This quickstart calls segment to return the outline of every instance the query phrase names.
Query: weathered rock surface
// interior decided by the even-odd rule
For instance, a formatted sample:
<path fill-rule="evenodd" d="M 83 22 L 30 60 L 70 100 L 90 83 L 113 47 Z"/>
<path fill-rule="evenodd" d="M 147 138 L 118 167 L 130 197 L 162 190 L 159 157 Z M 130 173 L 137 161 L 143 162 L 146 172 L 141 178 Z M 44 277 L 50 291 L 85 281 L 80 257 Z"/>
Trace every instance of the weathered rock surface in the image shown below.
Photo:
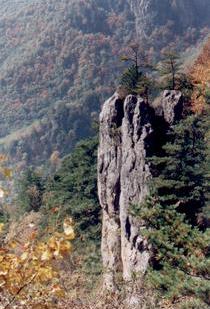
<path fill-rule="evenodd" d="M 98 152 L 98 188 L 100 203 L 102 207 L 103 220 L 102 235 L 103 233 L 102 242 L 102 255 L 104 270 L 104 286 L 109 289 L 114 289 L 115 284 L 114 281 L 114 275 L 117 271 L 121 260 L 120 245 L 121 247 L 120 232 L 119 205 L 120 187 L 121 158 L 122 154 L 120 145 L 121 143 L 120 137 L 117 130 L 121 125 L 123 109 L 123 102 L 117 93 L 106 102 L 100 115 L 100 146 Z"/>
<path fill-rule="evenodd" d="M 179 119 L 180 115 L 182 114 L 183 104 L 182 95 L 180 91 L 174 90 L 164 90 L 161 97 L 157 98 L 157 100 L 153 105 L 155 109 L 157 115 L 163 117 L 168 124 L 172 124 L 173 123 L 175 119 Z"/>
<path fill-rule="evenodd" d="M 144 228 L 144 224 L 137 221 L 134 217 L 129 214 L 129 205 L 141 203 L 148 193 L 148 189 L 147 185 L 150 174 L 149 168 L 145 161 L 146 156 L 146 152 L 144 144 L 146 139 L 152 132 L 151 122 L 149 110 L 150 110 L 149 106 L 140 98 L 130 95 L 125 99 L 124 106 L 124 116 L 121 129 L 122 142 L 121 146 L 122 152 L 121 177 L 120 208 L 121 238 L 121 250 L 123 269 L 123 276 L 126 281 L 131 281 L 133 273 L 144 273 L 148 267 L 149 254 L 146 241 L 141 237 L 141 229 Z"/>
<path fill-rule="evenodd" d="M 131 215 L 129 210 L 132 204 L 142 203 L 148 193 L 148 183 L 151 178 L 150 169 L 146 159 L 150 149 L 155 150 L 154 144 L 152 145 L 155 131 L 159 129 L 160 124 L 165 125 L 171 125 L 177 116 L 176 109 L 180 112 L 182 97 L 180 92 L 169 91 L 165 91 L 161 99 L 156 112 L 154 107 L 150 107 L 142 98 L 128 94 L 124 99 L 121 94 L 115 93 L 110 99 L 105 102 L 100 115 L 100 143 L 98 153 L 98 186 L 99 198 L 103 213 L 102 248 L 102 254 L 104 270 L 104 288 L 115 290 L 115 276 L 119 270 L 122 270 L 124 279 L 127 283 L 132 280 L 133 274 L 140 275 L 144 274 L 148 266 L 150 255 L 149 245 L 142 235 L 142 231 L 145 227 L 144 222 L 141 222 Z"/>

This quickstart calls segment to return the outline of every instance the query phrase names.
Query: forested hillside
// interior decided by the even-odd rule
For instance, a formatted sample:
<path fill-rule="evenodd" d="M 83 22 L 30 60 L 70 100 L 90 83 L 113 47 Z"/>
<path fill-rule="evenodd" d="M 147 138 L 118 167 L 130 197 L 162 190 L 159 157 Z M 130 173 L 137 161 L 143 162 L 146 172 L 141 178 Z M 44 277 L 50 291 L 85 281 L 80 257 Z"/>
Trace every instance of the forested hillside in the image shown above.
<path fill-rule="evenodd" d="M 106 1 L 102 0 L 74 1 L 61 0 L 41 1 L 34 0 L 26 1 L 1 1 L 0 9 L 0 95 L 1 99 L 0 118 L 0 138 L 1 149 L 9 153 L 13 160 L 18 161 L 21 168 L 28 163 L 39 165 L 51 156 L 53 152 L 57 150 L 63 155 L 71 151 L 76 141 L 91 134 L 90 123 L 95 117 L 105 97 L 111 94 L 117 81 L 117 76 L 122 67 L 119 58 L 130 42 L 138 36 L 143 39 L 142 31 L 148 34 L 147 41 L 144 46 L 156 60 L 160 49 L 175 40 L 178 49 L 183 50 L 193 45 L 207 33 L 209 4 L 204 0 L 205 8 L 202 4 L 198 9 L 195 2 L 183 4 L 178 1 L 166 1 L 159 6 L 155 1 L 148 1 L 149 5 L 145 5 L 146 1 Z M 184 16 L 189 14 L 189 18 L 183 18 L 183 25 L 180 21 L 180 14 Z M 198 17 L 197 13 L 202 14 L 202 21 Z M 165 14 L 166 8 L 170 15 Z"/>
<path fill-rule="evenodd" d="M 210 253 L 209 249 L 210 225 L 209 189 L 210 147 L 210 4 L 208 0 L 0 0 L 0 309 L 197 309 L 210 309 Z"/>
<path fill-rule="evenodd" d="M 117 10 L 119 6 L 123 8 L 120 16 L 112 16 L 110 4 L 100 1 L 98 6 L 94 1 L 63 1 L 48 2 L 34 1 L 16 2 L 16 11 L 10 3 L 3 3 L 1 7 L 2 13 L 1 32 L 1 103 L 1 138 L 11 134 L 6 140 L 10 154 L 18 160 L 35 161 L 36 163 L 48 158 L 54 149 L 66 153 L 71 150 L 73 144 L 82 136 L 87 136 L 90 132 L 91 113 L 100 110 L 100 104 L 113 89 L 113 84 L 109 77 L 114 66 L 117 62 L 119 51 L 131 38 L 134 28 L 127 5 L 114 5 Z M 65 149 L 59 145 L 65 145 Z"/>

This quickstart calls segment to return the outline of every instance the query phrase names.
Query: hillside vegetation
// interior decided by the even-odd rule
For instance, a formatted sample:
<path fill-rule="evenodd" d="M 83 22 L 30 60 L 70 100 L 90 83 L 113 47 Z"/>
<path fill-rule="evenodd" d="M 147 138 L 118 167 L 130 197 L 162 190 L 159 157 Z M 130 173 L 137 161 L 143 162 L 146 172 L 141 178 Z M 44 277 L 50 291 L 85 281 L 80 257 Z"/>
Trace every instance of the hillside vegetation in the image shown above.
<path fill-rule="evenodd" d="M 210 43 L 208 38 L 210 23 L 210 4 L 208 0 L 56 0 L 0 0 L 0 308 L 11 309 L 130 309 L 135 307 L 129 297 L 134 295 L 141 309 L 208 309 L 210 304 L 209 241 L 209 159 Z M 127 115 L 140 124 L 136 134 L 142 147 L 142 158 L 139 162 L 140 174 L 129 158 L 129 149 L 120 145 L 123 114 L 122 109 L 107 124 L 110 140 L 98 171 L 114 162 L 124 165 L 123 158 L 129 159 L 132 163 L 127 174 L 120 173 L 119 182 L 112 187 L 112 178 L 116 176 L 117 170 L 104 169 L 107 187 L 103 190 L 104 196 L 110 191 L 109 200 L 114 199 L 114 210 L 120 215 L 120 202 L 123 180 L 125 193 L 129 198 L 125 206 L 128 218 L 124 221 L 117 217 L 119 228 L 115 229 L 110 205 L 103 206 L 97 182 L 97 166 L 99 141 L 98 132 L 98 115 L 104 100 L 116 91 L 116 85 L 119 92 L 131 94 L 134 100 L 141 97 L 142 110 L 137 120 L 129 109 Z M 148 250 L 148 264 L 140 283 L 138 273 L 133 271 L 128 283 L 123 276 L 123 265 L 116 269 L 116 290 L 106 293 L 102 288 L 102 277 L 109 267 L 105 267 L 101 239 L 106 234 L 106 241 L 114 251 L 115 242 L 108 232 L 114 228 L 118 237 L 124 227 L 126 238 L 130 238 L 133 226 L 129 220 L 130 216 L 143 226 L 142 230 L 137 226 L 131 250 L 135 247 L 142 254 Z M 167 123 L 160 102 L 161 92 L 167 89 L 166 94 L 179 94 L 180 100 L 173 123 Z M 138 186 L 140 192 L 145 186 L 147 193 L 145 201 L 132 203 L 132 187 Z M 101 220 L 105 212 L 112 221 L 107 230 Z M 149 172 L 149 184 L 146 178 L 141 180 L 144 171 Z M 104 134 L 102 120 L 100 124 L 99 137 Z M 136 142 L 133 137 L 130 148 L 134 150 Z M 133 179 L 129 177 L 133 170 L 137 171 Z M 137 150 L 133 156 L 137 158 L 141 151 Z M 122 158 L 119 154 L 119 148 L 124 153 Z M 117 157 L 109 150 L 113 147 Z M 123 250 L 118 257 L 123 259 Z M 119 102 L 124 104 L 125 100 L 120 98 Z"/>
<path fill-rule="evenodd" d="M 126 10 L 129 6 L 123 5 L 121 14 L 116 18 L 111 14 L 109 3 L 96 5 L 95 1 L 61 1 L 39 2 L 31 1 L 16 2 L 16 11 L 12 4 L 3 2 L 1 7 L 0 40 L 1 73 L 0 77 L 1 111 L 0 121 L 1 125 L 1 138 L 10 134 L 10 142 L 6 146 L 13 158 L 30 162 L 43 160 L 50 156 L 51 151 L 58 149 L 67 154 L 74 144 L 82 136 L 90 135 L 91 112 L 99 111 L 100 104 L 113 90 L 112 82 L 115 78 L 110 79 L 111 71 L 118 56 L 118 47 L 124 45 L 131 37 L 134 28 Z M 43 154 L 39 157 L 40 149 L 44 150 Z M 8 139 L 2 139 L 2 145 Z M 62 150 L 61 144 L 66 145 Z M 115 31 L 119 25 L 119 30 Z"/>
<path fill-rule="evenodd" d="M 205 95 L 210 97 L 210 43 L 210 39 L 208 39 L 204 46 L 202 51 L 197 59 L 194 64 L 192 69 L 191 70 L 191 75 L 192 79 L 194 82 L 194 84 L 198 86 L 198 89 L 194 91 L 193 98 L 192 96 L 193 105 L 193 109 L 198 112 L 202 110 L 204 108 L 205 102 Z"/>
<path fill-rule="evenodd" d="M 116 1 L 92 0 L 85 1 L 65 0 L 39 1 L 35 0 L 23 1 L 0 1 L 0 12 L 0 125 L 1 149 L 5 151 L 23 168 L 27 163 L 39 165 L 49 158 L 53 151 L 57 150 L 63 155 L 71 151 L 76 141 L 91 134 L 90 124 L 92 119 L 99 110 L 103 100 L 113 92 L 117 77 L 123 65 L 118 59 L 128 44 L 137 36 L 142 7 L 130 1 L 120 0 Z M 183 28 L 176 28 L 177 16 L 180 5 L 173 7 L 167 4 L 159 7 L 151 6 L 151 10 L 156 9 L 156 14 L 162 22 L 157 22 L 157 18 L 150 20 L 150 14 L 142 27 L 147 28 L 152 23 L 154 29 L 149 36 L 145 46 L 156 59 L 158 57 L 160 49 L 175 39 L 178 49 L 185 49 L 196 43 L 198 38 L 205 36 L 207 30 L 203 28 L 209 22 L 205 19 L 199 23 L 197 19 L 192 18 L 186 21 L 188 28 L 183 37 Z M 171 15 L 167 19 L 163 12 L 167 7 Z M 190 9 L 182 5 L 183 12 Z M 194 4 L 189 8 L 194 12 Z"/>
<path fill-rule="evenodd" d="M 101 234 L 101 210 L 97 195 L 97 157 L 98 135 L 77 143 L 71 154 L 66 156 L 61 160 L 56 152 L 52 157 L 51 175 L 42 175 L 39 170 L 30 169 L 24 173 L 19 185 L 19 191 L 14 208 L 19 217 L 18 222 L 10 224 L 5 246 L 8 251 L 2 251 L 1 258 L 6 261 L 7 272 L 1 282 L 6 289 L 5 300 L 14 299 L 14 303 L 21 307 L 22 303 L 43 306 L 43 308 L 103 308 L 130 309 L 125 303 L 126 288 L 123 284 L 120 270 L 118 276 L 118 293 L 101 294 L 101 284 L 102 266 L 100 250 Z M 180 119 L 167 132 L 167 139 L 160 135 L 156 136 L 159 142 L 155 153 L 148 154 L 148 160 L 152 167 L 154 191 L 143 204 L 132 206 L 131 211 L 137 218 L 146 222 L 146 228 L 144 234 L 154 249 L 152 257 L 142 286 L 135 286 L 135 276 L 131 286 L 139 291 L 139 298 L 143 308 L 150 309 L 164 308 L 181 309 L 207 309 L 210 303 L 209 292 L 209 254 L 208 250 L 209 232 L 208 226 L 209 214 L 207 189 L 208 183 L 208 153 L 206 145 L 206 132 L 208 128 L 209 114 L 206 92 L 208 74 L 198 74 L 202 79 L 193 79 L 194 87 L 183 79 L 182 90 L 185 97 L 186 110 Z M 145 75 L 135 73 L 132 65 L 120 78 L 130 93 L 143 95 L 149 101 L 147 87 L 152 87 Z M 27 280 L 15 279 L 14 273 L 8 270 L 8 259 L 21 259 L 20 264 L 28 270 L 34 257 L 38 259 Z M 175 76 L 175 84 L 171 83 L 173 76 L 169 73 L 168 58 L 163 60 L 162 65 L 166 69 L 164 82 L 170 87 L 179 87 L 182 74 L 177 70 Z M 192 112 L 196 105 L 189 104 L 203 80 L 205 84 L 205 92 L 201 89 L 203 109 L 196 113 Z M 204 58 L 206 64 L 209 60 L 208 43 L 203 49 L 191 72 L 195 70 L 196 65 L 201 65 Z M 30 281 L 34 274 L 38 273 L 38 279 L 41 270 L 41 280 L 36 280 L 34 290 Z M 66 231 L 71 231 L 69 235 L 63 236 L 64 222 L 72 222 Z M 66 240 L 70 236 L 73 246 L 73 252 Z M 35 292 L 36 296 L 31 303 L 30 297 Z M 173 60 L 176 64 L 178 59 L 173 53 Z M 56 264 L 56 274 L 51 272 Z M 20 287 L 25 292 L 18 295 Z M 45 297 L 39 292 L 44 288 Z M 25 258 L 25 251 L 30 263 Z M 33 242 L 39 246 L 34 248 Z M 191 77 L 184 74 L 185 78 Z M 18 240 L 16 234 L 20 235 Z M 25 250 L 25 240 L 27 245 Z"/>

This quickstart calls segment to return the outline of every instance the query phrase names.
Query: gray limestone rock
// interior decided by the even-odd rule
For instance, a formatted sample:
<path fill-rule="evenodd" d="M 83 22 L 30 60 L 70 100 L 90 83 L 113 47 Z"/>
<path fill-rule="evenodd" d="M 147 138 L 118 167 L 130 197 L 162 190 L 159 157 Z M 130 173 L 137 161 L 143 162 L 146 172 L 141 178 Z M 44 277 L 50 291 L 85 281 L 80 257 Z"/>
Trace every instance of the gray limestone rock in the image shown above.
<path fill-rule="evenodd" d="M 182 94 L 180 91 L 174 90 L 164 90 L 161 96 L 156 99 L 153 105 L 157 115 L 163 117 L 168 124 L 172 124 L 173 123 L 175 119 L 179 119 L 182 113 L 183 105 L 183 99 Z"/>
<path fill-rule="evenodd" d="M 121 260 L 120 245 L 121 247 L 120 232 L 119 207 L 120 185 L 121 157 L 121 148 L 120 146 L 121 140 L 118 134 L 118 128 L 121 124 L 122 119 L 123 103 L 118 94 L 116 92 L 109 100 L 105 102 L 103 109 L 100 115 L 100 146 L 98 152 L 98 190 L 99 198 L 102 209 L 103 218 L 102 229 L 102 255 L 104 270 L 104 287 L 113 290 L 115 287 L 114 276 L 118 269 Z"/>
<path fill-rule="evenodd" d="M 104 288 L 114 290 L 115 288 L 115 277 L 119 270 L 122 270 L 124 281 L 131 282 L 134 274 L 141 278 L 147 269 L 150 257 L 150 249 L 146 239 L 143 236 L 142 230 L 146 228 L 144 222 L 131 215 L 129 209 L 134 204 L 141 204 L 149 192 L 148 185 L 151 175 L 150 168 L 147 162 L 147 155 L 148 147 L 152 147 L 150 138 L 157 129 L 156 123 L 156 119 L 170 126 L 178 116 L 182 105 L 182 96 L 180 92 L 172 91 L 165 91 L 159 103 L 155 108 L 150 106 L 141 98 L 133 95 L 129 95 L 124 98 L 117 92 L 108 100 L 104 103 L 100 117 L 100 137 L 98 153 L 98 192 L 103 214 L 102 243 L 102 255 L 104 271 Z"/>
<path fill-rule="evenodd" d="M 145 117 L 148 112 L 149 107 L 142 99 L 130 95 L 125 99 L 124 106 L 124 116 L 121 129 L 122 141 L 121 145 L 122 149 L 121 180 L 121 191 L 119 204 L 120 210 L 121 236 L 121 250 L 123 269 L 123 276 L 126 281 L 132 280 L 133 273 L 140 274 L 144 273 L 147 269 L 149 258 L 149 253 L 146 241 L 141 235 L 141 231 L 144 227 L 144 223 L 139 221 L 134 217 L 129 214 L 129 209 L 132 204 L 137 204 L 142 202 L 148 193 L 148 188 L 147 186 L 150 175 L 149 167 L 145 161 L 146 155 L 145 144 L 145 140 L 152 131 L 151 124 L 148 117 Z"/>

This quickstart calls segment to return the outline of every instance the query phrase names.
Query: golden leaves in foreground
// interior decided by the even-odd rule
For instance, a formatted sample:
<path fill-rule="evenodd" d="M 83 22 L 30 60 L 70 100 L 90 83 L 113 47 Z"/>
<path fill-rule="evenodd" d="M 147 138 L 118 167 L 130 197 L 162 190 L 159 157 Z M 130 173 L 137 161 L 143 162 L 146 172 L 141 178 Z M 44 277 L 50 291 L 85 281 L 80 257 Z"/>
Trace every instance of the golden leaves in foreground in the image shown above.
<path fill-rule="evenodd" d="M 21 253 L 16 250 L 18 246 L 18 240 L 13 240 L 4 247 L 0 249 L 0 293 L 4 295 L 5 302 L 5 306 L 11 306 L 11 298 L 13 302 L 25 304 L 31 308 L 52 308 L 50 304 L 57 298 L 65 296 L 65 292 L 60 283 L 59 272 L 57 268 L 58 262 L 70 253 L 72 248 L 70 241 L 74 239 L 75 235 L 74 233 L 73 222 L 71 218 L 66 218 L 63 224 L 64 231 L 61 233 L 56 232 L 45 241 L 39 241 L 33 237 L 30 242 L 25 245 L 24 249 Z M 3 230 L 4 226 L 0 223 L 0 232 Z"/>
<path fill-rule="evenodd" d="M 8 168 L 3 168 L 2 167 L 1 172 L 5 178 L 7 178 L 11 179 L 12 177 L 12 169 Z"/>
<path fill-rule="evenodd" d="M 69 240 L 73 240 L 75 237 L 75 235 L 73 227 L 73 222 L 71 218 L 66 218 L 64 221 L 63 225 L 64 233 L 65 234 L 67 239 Z"/>
<path fill-rule="evenodd" d="M 4 225 L 5 227 L 4 223 L 0 223 L 0 233 L 2 233 L 4 229 Z"/>

